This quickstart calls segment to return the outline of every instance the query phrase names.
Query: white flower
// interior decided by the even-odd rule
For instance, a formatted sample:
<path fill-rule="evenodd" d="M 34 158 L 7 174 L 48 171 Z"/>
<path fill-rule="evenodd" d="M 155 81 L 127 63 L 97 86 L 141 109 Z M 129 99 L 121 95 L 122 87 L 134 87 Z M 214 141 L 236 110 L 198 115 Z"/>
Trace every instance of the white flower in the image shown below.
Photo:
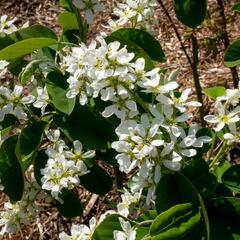
<path fill-rule="evenodd" d="M 40 189 L 37 183 L 35 182 L 30 182 L 32 183 L 25 182 L 25 186 L 23 195 L 22 200 L 14 203 L 7 202 L 4 204 L 4 208 L 0 211 L 0 236 L 5 234 L 6 233 L 13 233 L 19 230 L 22 224 L 30 224 L 39 211 L 40 210 L 36 205 L 34 201 L 35 201 L 38 196 Z"/>
<path fill-rule="evenodd" d="M 179 98 L 175 97 L 174 92 L 171 91 L 170 94 L 170 98 L 163 95 L 159 95 L 157 96 L 157 100 L 163 104 L 168 105 L 173 105 L 182 113 L 186 111 L 186 107 L 200 107 L 201 105 L 202 104 L 196 101 L 193 101 L 187 102 L 188 96 L 190 94 L 191 90 L 189 87 L 188 89 L 186 89 L 182 92 L 180 97 Z"/>
<path fill-rule="evenodd" d="M 129 99 L 128 95 L 124 95 L 117 97 L 113 96 L 112 101 L 115 103 L 111 105 L 106 107 L 102 114 L 106 118 L 111 116 L 114 114 L 122 121 L 123 121 L 127 118 L 130 119 L 138 115 L 137 104 L 133 100 Z"/>
<path fill-rule="evenodd" d="M 102 11 L 104 9 L 102 5 L 100 4 L 98 0 L 73 0 L 73 4 L 78 8 L 81 10 L 85 11 L 85 16 L 88 24 L 92 24 L 95 12 Z"/>
<path fill-rule="evenodd" d="M 7 21 L 7 15 L 4 15 L 0 17 L 0 35 L 11 34 L 11 33 L 16 31 L 17 29 L 15 25 L 13 24 L 16 20 L 16 18 L 15 18 L 11 20 Z"/>
<path fill-rule="evenodd" d="M 139 200 L 141 196 L 141 191 L 136 193 L 132 194 L 126 189 L 124 187 L 124 194 L 121 195 L 121 202 L 117 205 L 118 213 L 119 214 L 125 217 L 127 217 L 129 214 L 130 207 L 133 203 L 137 203 Z"/>
<path fill-rule="evenodd" d="M 63 200 L 58 196 L 64 188 L 68 189 L 72 189 L 79 184 L 79 177 L 88 173 L 87 167 L 81 159 L 87 157 L 92 157 L 95 153 L 90 151 L 85 153 L 81 157 L 81 145 L 79 141 L 74 141 L 75 151 L 75 156 L 72 152 L 70 157 L 74 156 L 73 161 L 66 158 L 70 156 L 70 152 L 64 151 L 62 145 L 59 145 L 57 150 L 50 148 L 45 151 L 49 157 L 45 168 L 41 169 L 41 173 L 43 176 L 41 179 L 42 184 L 42 188 L 50 191 L 53 197 L 61 202 Z"/>
<path fill-rule="evenodd" d="M 4 76 L 7 71 L 7 67 L 9 63 L 10 62 L 8 62 L 4 60 L 0 60 L 0 79 Z"/>
<path fill-rule="evenodd" d="M 86 152 L 83 152 L 82 147 L 82 145 L 80 141 L 76 140 L 73 143 L 73 148 L 74 146 L 73 152 L 67 151 L 66 150 L 65 155 L 68 159 L 76 161 L 82 160 L 83 161 L 85 159 L 89 158 L 93 158 L 95 156 L 95 152 L 94 150 L 90 150 Z"/>
<path fill-rule="evenodd" d="M 153 25 L 157 24 L 159 22 L 158 21 L 154 15 L 155 15 L 155 11 L 156 1 L 142 0 L 127 0 L 126 3 L 117 3 L 117 7 L 115 7 L 114 12 L 114 14 L 118 17 L 120 17 L 116 20 L 117 24 L 113 24 L 113 20 L 109 21 L 109 27 L 114 26 L 128 27 L 135 28 L 145 29 L 151 33 L 153 32 Z"/>
<path fill-rule="evenodd" d="M 221 102 L 216 102 L 215 107 L 217 111 L 218 115 L 217 116 L 213 115 L 208 115 L 204 117 L 204 120 L 208 122 L 208 123 L 217 124 L 216 128 L 215 126 L 214 129 L 217 132 L 224 128 L 225 125 L 227 125 L 232 133 L 235 134 L 236 132 L 236 121 L 237 123 L 240 119 L 238 115 L 240 111 L 240 107 L 236 107 L 235 109 L 230 112 L 227 111 L 224 106 Z"/>
<path fill-rule="evenodd" d="M 27 115 L 24 110 L 24 105 L 28 105 L 34 101 L 34 96 L 30 95 L 24 95 L 23 91 L 23 87 L 19 85 L 15 85 L 14 90 L 12 91 L 5 87 L 0 87 L 0 108 L 1 106 L 0 113 L 0 122 L 3 120 L 6 114 L 13 114 L 20 119 L 26 119 Z"/>
<path fill-rule="evenodd" d="M 129 222 L 125 221 L 121 218 L 119 218 L 119 221 L 121 225 L 123 231 L 120 231 L 116 230 L 113 232 L 114 238 L 114 240 L 135 240 L 136 238 L 136 230 L 134 230 L 131 226 Z"/>
<path fill-rule="evenodd" d="M 230 133 L 225 133 L 223 137 L 224 137 L 225 140 L 227 140 L 227 144 L 230 145 L 235 144 L 239 144 L 240 142 L 240 134 L 238 133 L 234 135 Z"/>
<path fill-rule="evenodd" d="M 61 240 L 88 240 L 92 239 L 92 236 L 96 228 L 97 224 L 96 220 L 94 217 L 90 219 L 89 223 L 89 227 L 83 224 L 78 225 L 74 224 L 72 225 L 71 230 L 71 236 L 70 236 L 64 232 L 60 233 L 59 238 Z"/>
<path fill-rule="evenodd" d="M 34 101 L 33 106 L 37 108 L 41 108 L 41 113 L 43 114 L 45 110 L 45 109 L 49 102 L 49 98 L 48 94 L 47 89 L 46 87 L 42 88 L 43 87 L 37 87 L 37 93 L 38 95 L 35 102 Z"/>

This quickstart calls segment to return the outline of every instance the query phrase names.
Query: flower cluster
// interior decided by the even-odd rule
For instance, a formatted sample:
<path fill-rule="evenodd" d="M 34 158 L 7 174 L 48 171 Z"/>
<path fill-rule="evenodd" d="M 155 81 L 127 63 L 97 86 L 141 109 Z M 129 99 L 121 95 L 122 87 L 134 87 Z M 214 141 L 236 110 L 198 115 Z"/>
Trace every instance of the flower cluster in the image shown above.
<path fill-rule="evenodd" d="M 155 0 L 127 0 L 123 3 L 117 3 L 117 7 L 115 7 L 114 12 L 114 13 L 118 18 L 119 19 L 115 20 L 110 19 L 108 22 L 109 26 L 112 30 L 116 30 L 123 27 L 128 27 L 142 29 L 146 30 L 150 32 L 153 32 L 153 26 L 157 24 L 159 22 L 158 21 L 155 16 L 156 6 L 157 5 Z"/>
<path fill-rule="evenodd" d="M 59 195 L 63 189 L 72 189 L 80 183 L 79 177 L 89 172 L 84 162 L 84 160 L 88 158 L 93 158 L 96 152 L 92 151 L 83 152 L 82 148 L 82 144 L 77 140 L 73 142 L 73 147 L 72 151 L 69 150 L 64 141 L 60 139 L 60 130 L 50 130 L 46 132 L 46 135 L 52 143 L 50 147 L 45 151 L 49 158 L 45 167 L 46 168 L 41 169 L 41 173 L 43 176 L 41 179 L 43 189 L 50 191 L 53 197 L 61 202 L 62 200 Z"/>
<path fill-rule="evenodd" d="M 207 136 L 197 137 L 198 126 L 193 124 L 187 132 L 186 129 L 186 122 L 192 118 L 192 114 L 186 111 L 190 107 L 197 107 L 201 105 L 197 102 L 193 101 L 187 101 L 190 89 L 184 90 L 181 94 L 177 94 L 178 85 L 175 79 L 177 71 L 167 74 L 162 74 L 159 68 L 155 68 L 150 71 L 145 71 L 145 61 L 142 57 L 134 61 L 134 54 L 127 51 L 126 47 L 121 47 L 120 43 L 116 41 L 107 44 L 103 38 L 98 38 L 99 46 L 95 41 L 88 46 L 82 44 L 78 47 L 74 47 L 69 55 L 63 58 L 63 66 L 70 75 L 68 79 L 69 89 L 67 96 L 69 98 L 79 97 L 80 104 L 85 105 L 88 101 L 88 97 L 99 98 L 109 104 L 101 114 L 105 117 L 109 117 L 114 114 L 122 121 L 116 130 L 119 140 L 112 143 L 112 148 L 118 152 L 116 158 L 119 164 L 120 170 L 128 174 L 137 169 L 133 175 L 132 182 L 130 189 L 133 194 L 140 192 L 145 188 L 148 188 L 147 201 L 148 206 L 154 198 L 155 188 L 161 177 L 161 172 L 167 169 L 174 171 L 179 171 L 181 167 L 181 160 L 187 157 L 191 157 L 195 156 L 197 152 L 195 148 L 202 147 L 204 143 L 210 142 L 211 138 Z M 143 103 L 137 93 L 140 92 L 147 94 L 151 94 L 152 99 L 151 103 Z M 138 106 L 141 106 L 144 110 L 143 112 L 139 111 Z"/>
<path fill-rule="evenodd" d="M 4 204 L 4 208 L 0 213 L 0 236 L 5 234 L 6 233 L 12 233 L 20 229 L 21 225 L 24 224 L 30 224 L 31 222 L 41 209 L 35 204 L 35 200 L 42 199 L 44 196 L 41 191 L 41 189 L 37 183 L 33 181 L 32 181 L 30 182 L 25 183 L 25 187 L 23 196 L 21 200 L 15 203 L 7 202 Z"/>

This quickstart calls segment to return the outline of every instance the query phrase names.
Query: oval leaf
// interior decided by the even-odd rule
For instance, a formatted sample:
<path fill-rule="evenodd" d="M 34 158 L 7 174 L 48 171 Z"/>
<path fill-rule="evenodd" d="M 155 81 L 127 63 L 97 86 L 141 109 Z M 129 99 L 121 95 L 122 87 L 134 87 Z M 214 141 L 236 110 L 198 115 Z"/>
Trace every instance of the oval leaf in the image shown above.
<path fill-rule="evenodd" d="M 49 28 L 48 27 L 36 24 L 37 25 L 33 25 L 26 28 L 20 29 L 17 31 L 2 38 L 0 36 L 0 49 L 2 49 L 10 45 L 19 41 L 20 41 L 31 38 L 52 38 L 57 40 L 57 36 L 54 31 L 53 31 Z"/>
<path fill-rule="evenodd" d="M 94 165 L 91 169 L 90 167 L 90 173 L 87 174 L 80 177 L 80 184 L 84 186 L 87 190 L 93 193 L 102 195 L 107 193 L 111 190 L 112 186 L 112 180 L 108 173 L 100 167 L 98 165 Z"/>
<path fill-rule="evenodd" d="M 179 239 L 194 229 L 195 226 L 199 223 L 201 218 L 201 214 L 199 210 L 194 209 L 192 205 L 189 203 L 184 203 L 186 204 L 181 204 L 174 206 L 168 210 L 160 214 L 154 221 L 150 227 L 150 234 L 152 237 L 151 239 L 161 240 L 162 239 Z"/>
<path fill-rule="evenodd" d="M 232 10 L 236 12 L 240 12 L 240 3 L 237 3 L 233 5 Z"/>
<path fill-rule="evenodd" d="M 224 219 L 232 221 L 240 221 L 240 198 L 228 197 L 215 197 L 217 198 L 210 199 L 206 204 L 206 208 L 210 217 L 216 217 L 214 218 Z"/>
<path fill-rule="evenodd" d="M 236 166 L 232 166 L 226 170 L 222 176 L 222 183 L 234 192 L 239 193 L 240 193 L 240 165 L 234 165 Z"/>
<path fill-rule="evenodd" d="M 227 67 L 234 67 L 238 65 L 240 65 L 240 40 L 238 40 L 236 41 L 230 45 L 228 47 L 225 53 L 224 58 L 224 62 Z"/>
<path fill-rule="evenodd" d="M 207 174 L 202 176 L 193 182 L 194 185 L 203 198 L 209 197 L 216 189 L 218 184 L 216 176 L 210 173 Z"/>
<path fill-rule="evenodd" d="M 77 16 L 73 13 L 69 12 L 64 11 L 66 12 L 61 13 L 58 17 L 57 21 L 62 27 L 64 31 L 67 30 L 71 30 L 78 29 L 78 23 L 76 17 Z"/>
<path fill-rule="evenodd" d="M 58 210 L 64 217 L 69 218 L 80 216 L 82 215 L 83 211 L 82 205 L 81 204 L 80 199 L 78 199 L 72 192 L 68 192 L 63 195 L 58 196 L 63 200 L 63 203 L 58 202 L 57 201 L 56 206 Z"/>
<path fill-rule="evenodd" d="M 71 141 L 76 140 L 80 140 L 84 147 L 88 149 L 93 149 L 97 150 L 106 149 L 109 142 L 116 140 L 116 135 L 113 127 L 103 116 L 96 112 L 88 106 L 81 106 L 77 103 L 74 109 L 70 116 L 65 115 L 61 114 L 55 115 L 53 119 L 55 123 L 61 130 Z"/>
<path fill-rule="evenodd" d="M 24 172 L 27 169 L 34 159 L 34 155 L 38 148 L 42 140 L 43 135 L 45 127 L 46 127 L 47 123 L 43 121 L 40 121 L 29 124 L 25 129 L 24 128 L 18 138 L 15 151 L 19 161 Z"/>
<path fill-rule="evenodd" d="M 174 9 L 177 17 L 179 21 L 183 23 L 185 25 L 191 28 L 195 28 L 201 24 L 204 20 L 206 15 L 207 5 L 207 1 L 205 0 L 174 0 Z"/>
<path fill-rule="evenodd" d="M 1 183 L 4 187 L 4 192 L 9 196 L 12 201 L 17 201 L 21 200 L 24 188 L 24 181 L 23 174 L 21 168 L 14 151 L 17 140 L 17 136 L 9 137 L 9 138 L 3 142 L 0 148 L 0 175 Z"/>
<path fill-rule="evenodd" d="M 68 90 L 68 84 L 66 80 L 66 77 L 61 74 L 61 72 L 50 72 L 47 76 L 47 80 L 46 85 L 48 93 L 52 102 L 56 108 L 60 111 L 69 115 L 70 115 L 74 108 L 75 102 L 75 98 L 71 99 L 66 98 L 66 94 Z"/>
<path fill-rule="evenodd" d="M 216 97 L 222 96 L 226 96 L 226 91 L 225 87 L 219 86 L 215 86 L 217 87 L 208 88 L 204 89 L 204 91 L 205 95 L 211 98 L 216 99 L 218 98 Z"/>
<path fill-rule="evenodd" d="M 44 149 L 42 150 L 40 150 L 37 155 L 34 161 L 34 176 L 36 180 L 40 187 L 41 186 L 42 186 L 41 178 L 44 176 L 41 174 L 41 169 L 45 168 L 46 164 L 47 164 L 48 158 L 47 154 L 46 154 Z"/>
<path fill-rule="evenodd" d="M 24 40 L 20 41 L 8 46 L 0 51 L 0 60 L 12 60 L 17 58 L 22 57 L 35 51 L 36 50 L 52 45 L 57 44 L 57 42 L 55 39 L 49 38 L 31 38 Z"/>

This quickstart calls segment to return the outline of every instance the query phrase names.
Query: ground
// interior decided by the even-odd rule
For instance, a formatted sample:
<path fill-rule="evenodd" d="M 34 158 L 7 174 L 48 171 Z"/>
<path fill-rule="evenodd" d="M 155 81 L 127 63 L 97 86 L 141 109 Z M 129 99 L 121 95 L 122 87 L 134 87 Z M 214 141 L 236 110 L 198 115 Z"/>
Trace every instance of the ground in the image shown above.
<path fill-rule="evenodd" d="M 223 61 L 224 46 L 222 37 L 222 21 L 216 0 L 209 0 L 209 7 L 207 20 L 202 25 L 196 32 L 196 36 L 199 42 L 200 49 L 199 58 L 199 72 L 201 84 L 203 88 L 218 85 L 222 85 L 232 87 L 232 79 L 230 69 L 224 66 Z M 59 215 L 55 208 L 50 204 L 44 204 L 44 210 L 31 226 L 24 227 L 23 230 L 15 235 L 7 236 L 3 239 L 48 239 L 54 240 L 62 230 L 68 231 L 71 222 L 82 222 L 87 223 L 90 218 L 94 215 L 99 215 L 102 211 L 102 205 L 106 210 L 118 197 L 116 186 L 113 189 L 107 196 L 100 197 L 80 189 L 78 194 L 81 196 L 82 202 L 86 209 L 83 218 L 66 219 Z M 17 25 L 20 26 L 28 20 L 30 24 L 39 23 L 55 29 L 60 35 L 60 29 L 56 22 L 57 16 L 62 10 L 57 0 L 10 0 L 8 1 L 0 1 L 0 15 L 6 14 L 12 17 L 17 17 Z M 162 46 L 167 58 L 167 62 L 159 66 L 174 69 L 179 68 L 180 70 L 178 81 L 183 88 L 190 87 L 193 91 L 192 98 L 195 98 L 194 84 L 190 67 L 182 50 L 171 25 L 160 8 L 157 12 L 161 23 L 157 29 L 157 36 Z M 225 2 L 227 22 L 227 30 L 231 42 L 239 38 L 240 32 L 240 14 L 235 14 L 230 11 L 231 6 L 238 1 L 230 0 Z M 100 31 L 105 30 L 104 25 L 107 26 L 107 20 L 113 16 L 112 10 L 117 1 L 111 0 L 102 0 L 106 7 L 104 14 L 97 15 L 94 23 L 90 30 L 90 38 L 93 39 Z M 183 27 L 173 16 L 174 22 L 179 30 L 185 45 L 189 49 L 189 42 L 187 38 L 187 29 Z M 211 105 L 209 99 L 205 97 L 204 100 L 207 112 L 212 111 Z M 171 1 L 164 0 L 168 10 L 173 13 Z M 7 196 L 1 195 L 0 202 L 0 210 Z M 109 172 L 113 175 L 113 169 L 108 167 Z"/>

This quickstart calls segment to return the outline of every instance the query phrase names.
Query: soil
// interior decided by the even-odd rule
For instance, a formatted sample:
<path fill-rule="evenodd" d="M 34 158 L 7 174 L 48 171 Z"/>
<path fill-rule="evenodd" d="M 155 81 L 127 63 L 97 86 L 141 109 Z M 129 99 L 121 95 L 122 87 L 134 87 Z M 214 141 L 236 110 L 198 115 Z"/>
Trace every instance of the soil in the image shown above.
<path fill-rule="evenodd" d="M 223 61 L 224 50 L 222 20 L 216 0 L 209 0 L 208 16 L 204 23 L 197 30 L 195 34 L 198 40 L 200 52 L 199 53 L 199 73 L 202 88 L 219 85 L 233 87 L 230 69 L 224 66 Z M 87 211 L 82 218 L 67 219 L 59 215 L 53 205 L 49 204 L 43 205 L 44 209 L 34 223 L 30 226 L 24 227 L 21 232 L 13 235 L 6 235 L 2 240 L 11 239 L 15 240 L 20 239 L 36 239 L 43 240 L 52 239 L 50 240 L 58 239 L 59 232 L 64 231 L 68 232 L 70 228 L 71 223 L 87 223 L 92 216 L 98 216 L 111 205 L 115 203 L 119 196 L 115 184 L 113 190 L 105 196 L 97 196 L 88 192 L 80 188 L 78 194 L 82 201 L 83 206 L 87 206 Z M 0 1 L 0 15 L 7 14 L 10 18 L 17 17 L 16 25 L 20 26 L 27 21 L 31 24 L 37 23 L 42 24 L 54 29 L 59 35 L 61 30 L 57 23 L 57 17 L 62 10 L 58 0 L 9 0 L 7 1 Z M 180 70 L 178 81 L 183 88 L 190 87 L 193 93 L 191 97 L 196 99 L 193 80 L 190 66 L 182 50 L 171 25 L 162 10 L 159 7 L 158 14 L 160 22 L 157 32 L 157 37 L 161 44 L 167 58 L 166 62 L 160 64 L 160 67 L 165 67 L 171 69 L 179 68 Z M 113 17 L 113 8 L 117 1 L 111 0 L 103 0 L 105 7 L 105 12 L 97 15 L 89 33 L 90 38 L 94 39 L 101 31 L 105 31 L 104 24 L 106 27 L 108 18 Z M 227 0 L 225 4 L 227 24 L 227 31 L 231 42 L 240 37 L 240 14 L 233 13 L 230 9 L 232 5 L 239 1 L 235 0 Z M 173 18 L 174 23 L 179 31 L 183 41 L 189 53 L 191 53 L 186 28 L 175 19 L 171 2 L 172 1 L 164 0 L 165 5 Z M 204 100 L 206 112 L 211 112 L 215 110 L 211 106 L 211 102 L 206 96 Z M 6 196 L 0 193 L 0 210 L 6 200 Z M 113 168 L 108 166 L 107 169 L 112 176 L 115 174 Z M 238 74 L 240 75 L 239 67 Z"/>

